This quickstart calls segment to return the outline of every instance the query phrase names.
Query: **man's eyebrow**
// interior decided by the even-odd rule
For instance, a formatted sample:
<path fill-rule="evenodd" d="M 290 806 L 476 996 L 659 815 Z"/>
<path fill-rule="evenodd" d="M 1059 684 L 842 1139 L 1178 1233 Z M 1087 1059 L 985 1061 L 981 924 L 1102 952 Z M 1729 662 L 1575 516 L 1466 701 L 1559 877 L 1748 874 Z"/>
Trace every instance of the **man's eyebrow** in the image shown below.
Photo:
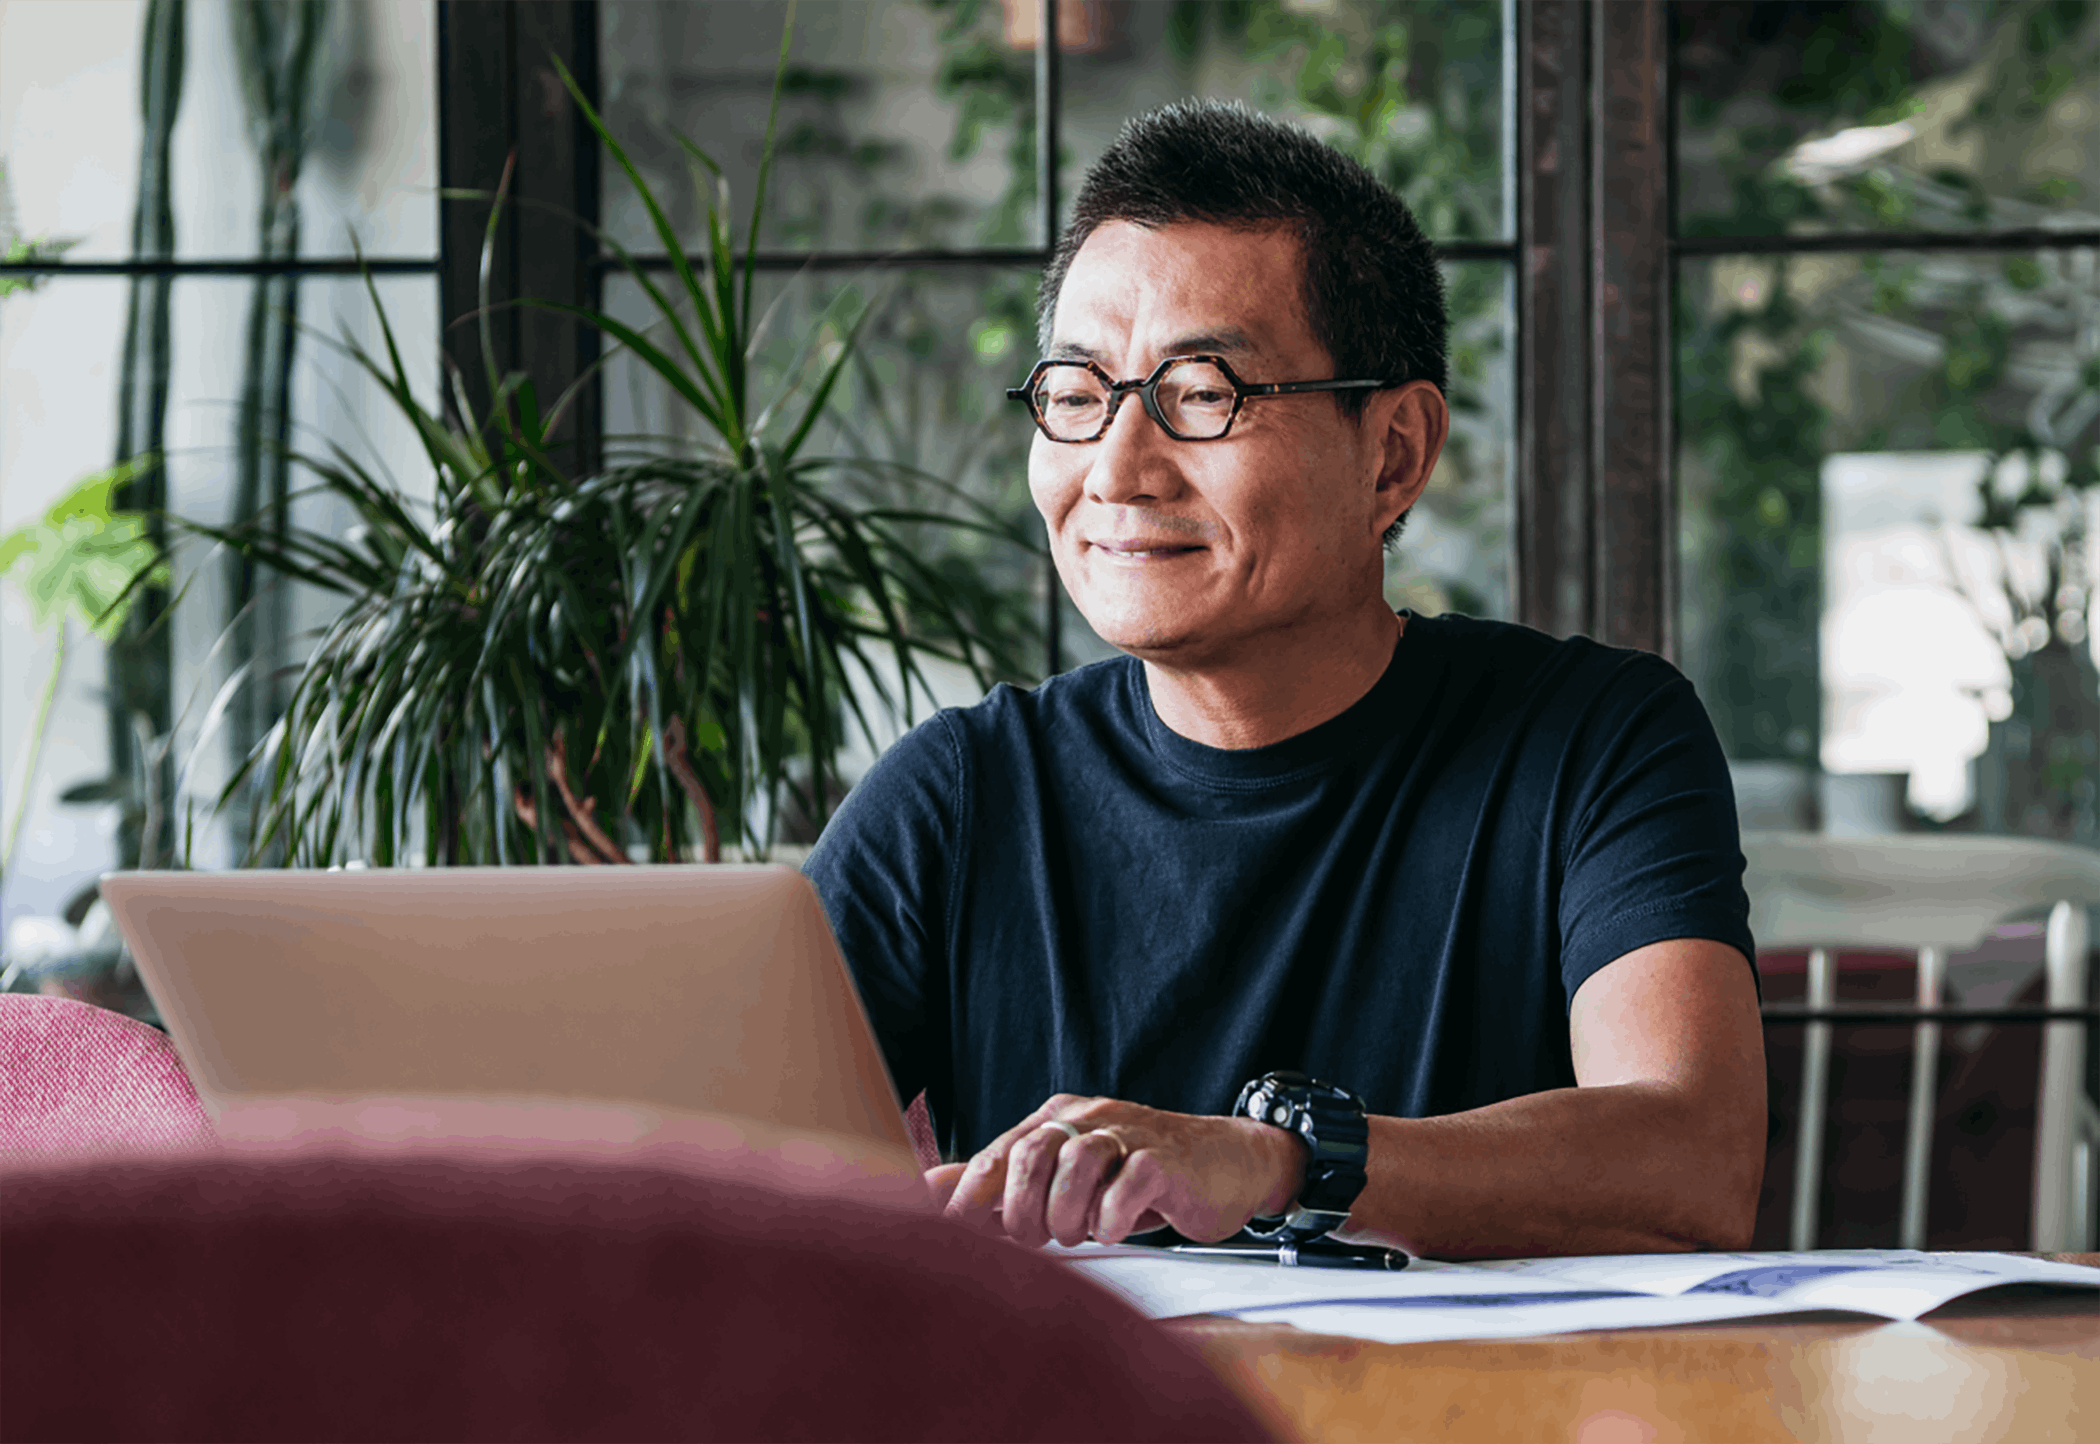
<path fill-rule="evenodd" d="M 1163 349 L 1162 355 L 1245 353 L 1254 349 L 1254 344 L 1244 332 L 1236 328 L 1223 329 L 1187 334 L 1176 338 Z M 1104 365 L 1104 354 L 1086 345 L 1069 341 L 1055 341 L 1045 353 L 1045 359 L 1064 360 L 1085 360 Z"/>
<path fill-rule="evenodd" d="M 1177 338 L 1166 349 L 1166 354 L 1175 355 L 1198 353 L 1243 353 L 1254 349 L 1253 343 L 1245 333 L 1236 328 L 1227 328 L 1219 330 L 1188 335 Z"/>

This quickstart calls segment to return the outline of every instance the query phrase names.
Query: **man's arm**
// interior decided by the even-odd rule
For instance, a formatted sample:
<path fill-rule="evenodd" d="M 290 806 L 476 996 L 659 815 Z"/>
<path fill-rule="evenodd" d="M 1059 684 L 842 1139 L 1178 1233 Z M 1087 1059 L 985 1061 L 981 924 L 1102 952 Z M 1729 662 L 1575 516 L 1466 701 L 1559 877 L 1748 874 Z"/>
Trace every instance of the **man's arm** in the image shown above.
<path fill-rule="evenodd" d="M 1595 973 L 1575 996 L 1570 1025 L 1578 1088 L 1546 1091 L 1438 1119 L 1372 1119 L 1368 1186 L 1353 1211 L 1347 1237 L 1387 1239 L 1420 1255 L 1459 1257 L 1583 1254 L 1746 1247 L 1753 1227 L 1766 1147 L 1766 1094 L 1761 1026 L 1752 976 L 1735 948 L 1703 940 L 1675 940 L 1640 948 Z"/>
<path fill-rule="evenodd" d="M 1683 939 L 1643 946 L 1599 970 L 1577 991 L 1570 1019 L 1577 1088 L 1552 1090 L 1437 1119 L 1372 1117 L 1367 1186 L 1355 1204 L 1345 1238 L 1394 1244 L 1420 1256 L 1477 1257 L 1739 1248 L 1749 1241 L 1763 1167 L 1766 1109 L 1762 1035 L 1753 980 L 1739 951 L 1718 942 Z M 1247 1120 L 1174 1115 L 1115 1100 L 1058 1097 L 1010 1130 L 963 1168 L 938 1169 L 928 1179 L 953 1214 L 1028 1242 L 1113 1240 L 1167 1223 L 1192 1239 L 1225 1237 L 1254 1215 L 1279 1213 L 1303 1177 L 1304 1148 L 1279 1130 Z M 1050 1119 L 1069 1121 L 1082 1135 L 1071 1139 Z"/>

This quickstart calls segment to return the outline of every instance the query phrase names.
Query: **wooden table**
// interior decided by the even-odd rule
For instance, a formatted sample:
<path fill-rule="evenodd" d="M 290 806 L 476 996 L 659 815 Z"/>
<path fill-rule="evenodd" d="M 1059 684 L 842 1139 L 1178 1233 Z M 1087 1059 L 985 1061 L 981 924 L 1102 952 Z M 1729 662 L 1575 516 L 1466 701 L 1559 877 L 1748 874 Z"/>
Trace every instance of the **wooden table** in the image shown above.
<path fill-rule="evenodd" d="M 2100 1441 L 2100 1297 L 2017 1289 L 1954 1303 L 1911 1325 L 1824 1314 L 1649 1330 L 1624 1330 L 1491 1342 L 1390 1345 L 1217 1319 L 1176 1320 L 1168 1327 L 1200 1350 L 1286 1437 L 1339 1444 L 1425 1440 L 1615 1444 L 1761 1444 L 1765 1441 L 1928 1444 L 1932 1441 Z M 2053 1256 L 2100 1266 L 2100 1254 Z"/>

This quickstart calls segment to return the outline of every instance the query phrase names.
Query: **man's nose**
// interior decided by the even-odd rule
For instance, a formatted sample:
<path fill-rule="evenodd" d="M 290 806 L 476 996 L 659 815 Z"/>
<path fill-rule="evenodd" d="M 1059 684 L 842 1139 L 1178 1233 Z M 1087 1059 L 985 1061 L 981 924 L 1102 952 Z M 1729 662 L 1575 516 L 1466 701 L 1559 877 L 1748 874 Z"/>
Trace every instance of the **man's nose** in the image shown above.
<path fill-rule="evenodd" d="M 1162 497 L 1176 488 L 1176 472 L 1169 452 L 1173 442 L 1145 411 L 1139 395 L 1126 394 L 1105 434 L 1094 445 L 1085 485 L 1089 499 L 1112 505 Z"/>

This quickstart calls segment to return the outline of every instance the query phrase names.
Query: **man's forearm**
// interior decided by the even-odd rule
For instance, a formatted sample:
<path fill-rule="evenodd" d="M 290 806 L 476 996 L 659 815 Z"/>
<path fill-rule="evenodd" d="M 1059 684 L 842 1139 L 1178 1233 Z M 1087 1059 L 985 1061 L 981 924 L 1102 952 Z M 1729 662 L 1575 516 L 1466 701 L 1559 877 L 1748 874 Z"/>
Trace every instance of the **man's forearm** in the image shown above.
<path fill-rule="evenodd" d="M 1608 1086 L 1558 1089 L 1430 1120 L 1372 1117 L 1367 1182 L 1343 1237 L 1384 1242 L 1429 1257 L 1517 1257 L 1746 1247 L 1753 1225 L 1764 1156 L 1763 1111 L 1704 1108 L 1666 1083 L 1638 1082 Z"/>

